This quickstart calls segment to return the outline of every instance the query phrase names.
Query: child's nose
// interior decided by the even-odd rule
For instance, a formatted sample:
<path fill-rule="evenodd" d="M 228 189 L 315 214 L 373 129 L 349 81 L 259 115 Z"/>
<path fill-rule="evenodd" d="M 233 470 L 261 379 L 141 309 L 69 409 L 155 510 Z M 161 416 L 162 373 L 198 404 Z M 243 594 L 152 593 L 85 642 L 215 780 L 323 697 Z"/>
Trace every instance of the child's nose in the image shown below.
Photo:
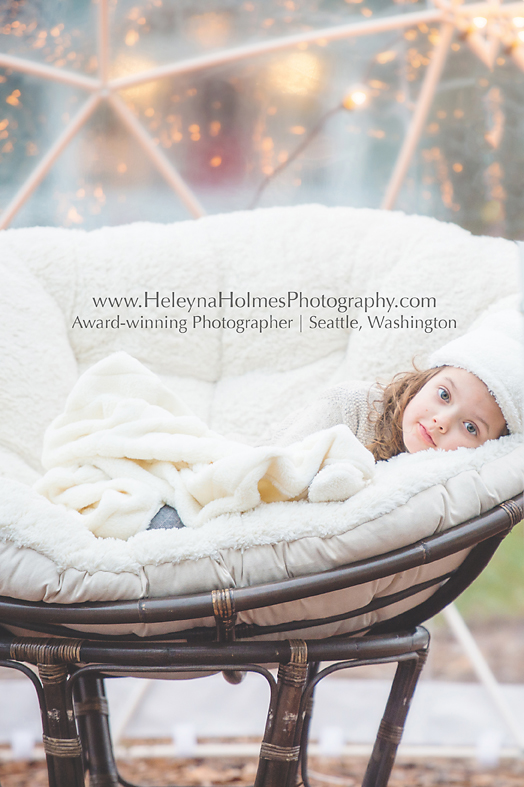
<path fill-rule="evenodd" d="M 435 425 L 439 432 L 444 433 L 448 430 L 449 426 L 449 418 L 443 414 L 433 416 L 433 421 Z"/>

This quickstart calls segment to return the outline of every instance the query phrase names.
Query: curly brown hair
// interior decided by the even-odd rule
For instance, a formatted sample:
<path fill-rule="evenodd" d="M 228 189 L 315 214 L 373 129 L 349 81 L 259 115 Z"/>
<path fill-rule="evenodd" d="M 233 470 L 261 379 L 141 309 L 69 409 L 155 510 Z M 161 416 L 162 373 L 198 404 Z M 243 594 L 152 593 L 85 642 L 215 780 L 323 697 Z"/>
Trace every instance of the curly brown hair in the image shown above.
<path fill-rule="evenodd" d="M 388 385 L 382 386 L 383 396 L 380 405 L 380 411 L 376 405 L 370 417 L 375 427 L 375 439 L 367 448 L 372 452 L 376 461 L 388 459 L 406 451 L 403 440 L 402 421 L 405 408 L 411 400 L 431 378 L 435 376 L 443 367 L 439 367 L 421 371 L 416 368 L 412 371 L 397 374 Z"/>

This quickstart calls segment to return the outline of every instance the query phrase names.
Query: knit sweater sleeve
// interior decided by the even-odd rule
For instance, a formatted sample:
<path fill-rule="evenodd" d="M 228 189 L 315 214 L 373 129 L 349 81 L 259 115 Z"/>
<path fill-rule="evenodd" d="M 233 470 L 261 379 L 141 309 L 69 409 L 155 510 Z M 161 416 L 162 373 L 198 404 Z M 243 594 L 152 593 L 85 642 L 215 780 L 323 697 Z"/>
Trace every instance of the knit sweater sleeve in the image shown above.
<path fill-rule="evenodd" d="M 369 416 L 373 409 L 380 407 L 380 390 L 375 384 L 359 381 L 348 381 L 329 389 L 309 405 L 285 419 L 272 433 L 271 443 L 284 446 L 301 440 L 309 434 L 340 424 L 346 424 L 360 442 L 367 446 L 374 438 L 374 427 Z"/>

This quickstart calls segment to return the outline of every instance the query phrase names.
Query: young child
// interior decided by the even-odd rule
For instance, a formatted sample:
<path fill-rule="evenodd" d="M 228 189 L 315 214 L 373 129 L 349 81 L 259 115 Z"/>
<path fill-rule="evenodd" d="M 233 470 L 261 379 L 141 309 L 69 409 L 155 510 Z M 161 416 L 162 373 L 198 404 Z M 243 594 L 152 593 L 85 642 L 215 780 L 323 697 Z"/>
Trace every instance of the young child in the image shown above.
<path fill-rule="evenodd" d="M 341 384 L 327 391 L 311 405 L 287 418 L 272 436 L 271 442 L 284 447 L 299 442 L 310 434 L 341 424 L 348 426 L 358 440 L 370 450 L 377 461 L 386 460 L 403 452 L 412 453 L 427 450 L 454 450 L 460 447 L 474 448 L 505 434 L 523 432 L 524 390 L 524 350 L 522 338 L 522 316 L 516 312 L 499 312 L 483 320 L 480 327 L 452 341 L 435 352 L 429 359 L 429 368 L 424 371 L 412 371 L 398 375 L 385 387 L 375 384 L 350 382 Z M 183 526 L 175 510 L 166 505 L 153 519 L 149 528 Z"/>
<path fill-rule="evenodd" d="M 376 460 L 385 460 L 404 452 L 413 453 L 427 449 L 454 450 L 460 447 L 473 448 L 506 434 L 523 432 L 524 390 L 524 354 L 522 316 L 516 311 L 494 313 L 482 321 L 479 327 L 450 342 L 431 355 L 428 370 L 398 374 L 387 386 L 365 383 L 343 383 L 329 390 L 313 404 L 286 420 L 273 437 L 278 444 L 288 445 L 315 431 L 343 422 L 373 454 Z"/>

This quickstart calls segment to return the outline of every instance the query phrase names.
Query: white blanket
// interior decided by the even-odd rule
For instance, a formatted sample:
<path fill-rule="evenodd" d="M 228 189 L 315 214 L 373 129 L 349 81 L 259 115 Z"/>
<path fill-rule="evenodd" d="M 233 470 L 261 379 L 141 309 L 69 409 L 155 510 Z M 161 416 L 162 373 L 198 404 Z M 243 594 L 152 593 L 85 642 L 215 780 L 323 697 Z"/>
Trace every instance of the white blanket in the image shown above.
<path fill-rule="evenodd" d="M 68 398 L 65 410 L 49 427 L 44 440 L 43 464 L 48 472 L 35 485 L 36 490 L 53 502 L 82 513 L 86 527 L 99 536 L 126 539 L 147 527 L 155 513 L 165 504 L 176 507 L 185 525 L 195 527 L 221 514 L 249 511 L 260 503 L 300 499 L 307 495 L 312 502 L 342 501 L 361 490 L 373 476 L 374 458 L 344 424 L 311 435 L 302 441 L 286 447 L 267 446 L 253 447 L 227 439 L 212 431 L 148 369 L 124 352 L 118 352 L 94 365 L 78 381 Z"/>

